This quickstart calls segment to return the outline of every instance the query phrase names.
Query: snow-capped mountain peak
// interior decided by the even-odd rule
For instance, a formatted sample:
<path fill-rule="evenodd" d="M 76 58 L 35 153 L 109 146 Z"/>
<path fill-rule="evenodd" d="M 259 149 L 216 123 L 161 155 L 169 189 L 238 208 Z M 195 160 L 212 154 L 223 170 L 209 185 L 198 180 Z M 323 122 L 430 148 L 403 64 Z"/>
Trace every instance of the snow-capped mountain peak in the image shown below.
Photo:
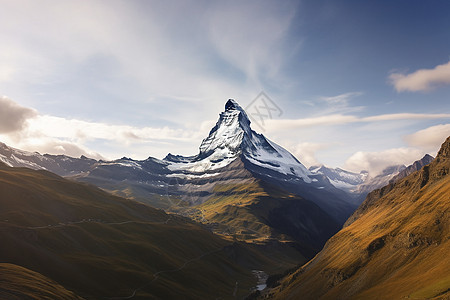
<path fill-rule="evenodd" d="M 165 159 L 170 163 L 169 168 L 173 170 L 181 170 L 195 172 L 203 172 L 224 167 L 240 156 L 249 163 L 257 167 L 257 169 L 269 169 L 277 172 L 292 178 L 302 179 L 305 182 L 311 182 L 309 176 L 312 173 L 305 168 L 294 156 L 285 149 L 252 130 L 250 126 L 250 121 L 244 109 L 233 99 L 229 99 L 225 105 L 225 110 L 219 114 L 219 119 L 206 138 L 202 142 L 199 148 L 199 154 L 191 159 L 179 159 L 173 160 L 169 157 Z"/>
<path fill-rule="evenodd" d="M 360 173 L 356 173 L 344 170 L 340 168 L 330 168 L 323 165 L 318 166 L 313 166 L 308 169 L 314 174 L 322 174 L 327 177 L 331 184 L 337 188 L 347 191 L 351 192 L 364 182 L 368 176 L 368 171 L 361 171 Z"/>
<path fill-rule="evenodd" d="M 239 152 L 242 141 L 245 135 L 251 134 L 250 121 L 246 113 L 236 101 L 230 98 L 225 105 L 225 111 L 220 113 L 219 120 L 209 133 L 208 137 L 203 140 L 199 148 L 200 150 L 197 160 L 203 159 L 212 155 L 217 156 L 215 159 L 223 159 L 230 156 L 233 156 Z M 217 154 L 220 152 L 219 156 L 213 154 Z"/>
<path fill-rule="evenodd" d="M 225 111 L 233 110 L 237 110 L 241 112 L 246 116 L 246 114 L 244 110 L 234 99 L 228 99 L 228 100 L 225 105 Z"/>

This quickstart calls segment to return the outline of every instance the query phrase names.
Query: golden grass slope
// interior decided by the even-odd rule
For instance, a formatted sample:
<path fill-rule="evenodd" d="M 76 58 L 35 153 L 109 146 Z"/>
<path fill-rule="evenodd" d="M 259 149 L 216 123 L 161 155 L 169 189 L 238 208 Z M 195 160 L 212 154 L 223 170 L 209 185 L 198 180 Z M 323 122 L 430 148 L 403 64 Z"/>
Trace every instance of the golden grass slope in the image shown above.
<path fill-rule="evenodd" d="M 296 255 L 298 264 L 303 263 L 314 255 L 321 249 L 328 238 L 338 231 L 340 225 L 314 203 L 259 180 L 254 180 L 243 183 L 223 184 L 217 184 L 214 189 L 214 195 L 204 203 L 196 207 L 201 213 L 200 217 L 208 222 L 216 224 L 215 232 L 236 240 L 246 241 L 258 244 L 268 244 L 276 242 L 294 247 L 302 255 Z"/>
<path fill-rule="evenodd" d="M 82 298 L 69 291 L 54 281 L 38 273 L 22 267 L 12 264 L 4 263 L 0 263 L 0 299 L 16 300 L 31 299 L 54 300 L 52 299 L 71 300 L 81 300 Z"/>
<path fill-rule="evenodd" d="M 369 194 L 365 201 L 340 231 L 327 242 L 324 248 L 315 258 L 282 281 L 280 286 L 269 293 L 270 297 L 277 299 L 449 299 L 450 291 L 450 137 L 443 145 L 436 159 L 429 165 L 397 182 Z"/>

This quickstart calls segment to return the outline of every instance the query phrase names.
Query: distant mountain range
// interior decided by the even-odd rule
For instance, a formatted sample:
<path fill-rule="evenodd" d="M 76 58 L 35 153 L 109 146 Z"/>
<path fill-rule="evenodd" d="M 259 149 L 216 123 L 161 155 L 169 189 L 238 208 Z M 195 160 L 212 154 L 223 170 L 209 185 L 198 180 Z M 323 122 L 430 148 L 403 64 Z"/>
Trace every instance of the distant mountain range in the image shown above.
<path fill-rule="evenodd" d="M 419 163 L 403 171 L 404 178 L 398 178 L 382 188 L 372 191 L 361 205 L 346 222 L 343 229 L 329 240 L 322 251 L 312 260 L 280 281 L 278 286 L 267 292 L 264 299 L 423 299 L 449 299 L 450 293 L 450 136 L 443 144 L 436 158 L 431 163 L 420 168 Z"/>
<path fill-rule="evenodd" d="M 145 160 L 134 160 L 126 157 L 112 161 L 99 161 L 85 157 L 74 158 L 63 155 L 54 155 L 26 152 L 0 144 L 0 160 L 10 166 L 48 170 L 62 176 L 93 184 L 116 195 L 132 199 L 183 215 L 206 225 L 215 232 L 227 238 L 259 243 L 288 242 L 307 259 L 319 251 L 327 239 L 337 232 L 368 192 L 387 183 L 406 167 L 397 166 L 386 169 L 382 174 L 373 178 L 365 171 L 358 174 L 339 169 L 332 169 L 324 166 L 307 168 L 285 149 L 252 130 L 248 116 L 235 100 L 229 99 L 225 105 L 225 109 L 220 115 L 217 123 L 200 145 L 198 154 L 190 157 L 169 154 L 162 160 L 150 157 Z"/>
<path fill-rule="evenodd" d="M 308 169 L 313 173 L 318 174 L 322 174 L 328 178 L 331 184 L 332 184 L 337 188 L 344 190 L 348 192 L 353 193 L 357 187 L 361 185 L 365 182 L 369 175 L 367 171 L 361 171 L 360 173 L 356 173 L 344 170 L 340 168 L 330 168 L 323 165 L 319 166 L 313 166 Z"/>
<path fill-rule="evenodd" d="M 356 173 L 337 168 L 329 168 L 325 166 L 313 166 L 308 169 L 315 174 L 322 174 L 328 178 L 331 184 L 340 189 L 348 192 L 356 205 L 359 205 L 371 191 L 382 187 L 388 184 L 388 183 L 397 181 L 417 170 L 430 163 L 434 158 L 427 153 L 422 159 L 416 161 L 411 165 L 407 167 L 404 165 L 393 165 L 386 168 L 379 174 L 372 176 L 366 171 L 361 171 L 360 173 Z"/>
<path fill-rule="evenodd" d="M 9 147 L 5 144 L 0 142 L 0 160 L 9 166 L 48 170 L 62 176 L 75 178 L 91 182 L 116 193 L 120 193 L 120 185 L 128 187 L 132 185 L 134 192 L 123 192 L 122 196 L 129 196 L 139 199 L 139 195 L 152 198 L 156 195 L 165 195 L 169 184 L 176 181 L 180 182 L 189 179 L 202 177 L 202 171 L 182 170 L 186 175 L 180 173 L 173 175 L 174 171 L 167 167 L 168 165 L 187 164 L 195 158 L 169 154 L 162 160 L 150 157 L 146 160 L 138 161 L 125 157 L 112 161 L 100 161 L 83 156 L 75 158 L 64 155 L 54 155 L 29 152 Z M 399 165 L 389 166 L 376 176 L 372 176 L 366 171 L 356 173 L 337 168 L 330 168 L 323 165 L 313 166 L 308 169 L 310 175 L 324 175 L 334 187 L 348 193 L 353 202 L 359 205 L 370 191 L 382 187 L 390 182 L 398 180 L 428 164 L 434 159 L 427 153 L 422 159 L 415 161 L 411 166 Z M 157 201 L 151 204 L 164 209 L 167 205 L 166 201 Z M 203 173 L 203 179 L 217 174 L 207 170 Z M 210 170 L 214 170 L 215 166 L 213 162 Z M 110 187 L 112 183 L 115 187 Z"/>

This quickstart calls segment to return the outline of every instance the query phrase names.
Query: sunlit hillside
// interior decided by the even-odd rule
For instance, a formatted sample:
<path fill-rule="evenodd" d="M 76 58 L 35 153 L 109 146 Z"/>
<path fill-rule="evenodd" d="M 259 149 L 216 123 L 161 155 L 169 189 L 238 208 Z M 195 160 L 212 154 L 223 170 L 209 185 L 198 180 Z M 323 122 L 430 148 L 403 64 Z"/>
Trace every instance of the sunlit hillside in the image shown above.
<path fill-rule="evenodd" d="M 442 146 L 436 159 L 429 165 L 396 183 L 370 193 L 365 201 L 349 220 L 344 228 L 328 241 L 324 249 L 309 263 L 284 279 L 279 287 L 271 292 L 271 296 L 277 299 L 401 299 L 405 298 L 416 299 L 447 299 L 450 295 L 450 179 L 449 173 L 450 165 L 450 137 Z"/>

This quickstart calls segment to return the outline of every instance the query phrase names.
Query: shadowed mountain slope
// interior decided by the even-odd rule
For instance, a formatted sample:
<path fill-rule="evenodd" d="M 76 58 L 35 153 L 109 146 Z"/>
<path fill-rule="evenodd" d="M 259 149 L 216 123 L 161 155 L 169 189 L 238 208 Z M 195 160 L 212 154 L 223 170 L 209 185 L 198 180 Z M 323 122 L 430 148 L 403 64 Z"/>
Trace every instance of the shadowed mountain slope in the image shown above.
<path fill-rule="evenodd" d="M 2 243 L 0 250 L 0 261 L 29 269 L 57 282 L 66 289 L 85 299 L 177 299 L 192 299 L 225 297 L 245 297 L 256 284 L 256 279 L 250 270 L 257 269 L 270 273 L 279 271 L 293 265 L 289 260 L 283 261 L 283 250 L 271 250 L 270 257 L 261 255 L 258 246 L 235 243 L 222 239 L 190 220 L 176 215 L 170 215 L 138 202 L 114 196 L 87 184 L 73 182 L 46 171 L 37 171 L 25 168 L 12 168 L 0 163 L 0 239 Z"/>
<path fill-rule="evenodd" d="M 31 299 L 39 299 L 50 300 L 54 299 L 69 300 L 82 300 L 82 298 L 77 296 L 52 280 L 38 273 L 16 265 L 5 263 L 0 263 L 0 299 L 16 300 Z"/>

